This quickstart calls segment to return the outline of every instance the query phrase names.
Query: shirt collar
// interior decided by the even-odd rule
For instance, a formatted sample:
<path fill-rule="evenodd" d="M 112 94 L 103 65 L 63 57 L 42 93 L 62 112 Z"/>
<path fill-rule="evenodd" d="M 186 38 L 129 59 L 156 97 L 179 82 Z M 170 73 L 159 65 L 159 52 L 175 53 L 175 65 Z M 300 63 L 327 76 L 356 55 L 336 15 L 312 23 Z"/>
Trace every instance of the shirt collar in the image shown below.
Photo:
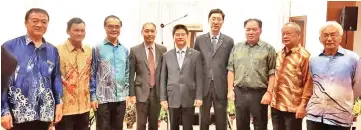
<path fill-rule="evenodd" d="M 32 42 L 33 42 L 30 38 L 28 34 L 25 35 L 26 45 L 27 45 L 31 43 Z M 42 41 L 44 44 L 47 43 L 43 37 L 42 40 Z"/>
<path fill-rule="evenodd" d="M 185 47 L 181 49 L 177 48 L 179 47 L 174 47 L 176 48 L 176 52 L 181 51 L 183 51 L 185 53 L 187 51 L 187 47 Z"/>
<path fill-rule="evenodd" d="M 285 46 L 282 50 L 282 52 L 286 54 L 289 53 L 295 53 L 299 51 L 301 47 L 301 46 L 299 43 L 298 45 L 291 49 L 290 52 L 286 52 L 286 48 Z"/>
<path fill-rule="evenodd" d="M 220 36 L 220 31 L 216 36 L 217 39 L 215 40 L 218 40 Z M 209 34 L 211 39 L 215 36 L 211 34 L 212 33 L 210 31 Z"/>
<path fill-rule="evenodd" d="M 339 46 L 337 51 L 335 55 L 336 56 L 344 56 L 346 54 L 346 50 L 340 46 Z M 322 50 L 322 52 L 318 55 L 321 56 L 326 56 L 326 53 L 325 55 L 324 50 Z"/>
<path fill-rule="evenodd" d="M 104 44 L 106 44 L 113 45 L 106 37 L 104 40 Z M 121 44 L 118 39 L 117 42 L 118 40 L 117 46 L 121 45 Z"/>
<path fill-rule="evenodd" d="M 253 46 L 257 45 L 261 47 L 264 45 L 263 41 L 260 40 L 254 45 Z M 246 46 L 250 46 L 247 42 L 246 40 L 244 43 Z"/>
<path fill-rule="evenodd" d="M 69 39 L 66 41 L 66 46 L 69 52 L 72 52 L 76 50 L 75 48 L 71 43 Z M 81 51 L 84 52 L 84 48 L 82 47 L 81 46 Z"/>
<path fill-rule="evenodd" d="M 144 42 L 144 47 L 147 49 L 150 47 Z M 154 51 L 155 48 L 155 43 L 151 43 L 153 44 L 151 46 Z"/>

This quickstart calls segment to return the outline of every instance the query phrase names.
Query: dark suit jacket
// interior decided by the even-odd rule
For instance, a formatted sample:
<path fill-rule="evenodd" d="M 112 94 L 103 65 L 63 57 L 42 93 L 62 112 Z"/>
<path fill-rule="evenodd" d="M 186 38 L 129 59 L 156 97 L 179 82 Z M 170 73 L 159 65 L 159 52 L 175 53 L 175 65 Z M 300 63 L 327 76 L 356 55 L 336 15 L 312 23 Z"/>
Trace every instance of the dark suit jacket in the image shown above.
<path fill-rule="evenodd" d="M 182 67 L 179 67 L 175 49 L 173 49 L 164 54 L 163 59 L 161 75 L 160 90 L 160 97 L 161 101 L 168 101 L 169 108 L 179 108 L 180 106 L 185 107 L 194 107 L 194 100 L 202 100 L 202 93 L 203 87 L 202 78 L 203 74 L 202 69 L 202 58 L 199 51 L 197 51 L 191 48 L 187 48 L 183 62 Z"/>
<path fill-rule="evenodd" d="M 150 88 L 150 74 L 148 62 L 148 59 L 146 55 L 145 47 L 144 43 L 142 43 L 130 49 L 130 79 L 130 96 L 136 96 L 137 102 L 146 102 L 149 96 Z M 167 49 L 163 46 L 158 44 L 155 44 L 155 48 L 156 70 L 156 85 L 154 86 L 156 90 L 156 96 L 159 101 L 159 87 L 160 73 L 162 62 L 163 53 L 165 53 Z"/>
<path fill-rule="evenodd" d="M 4 94 L 3 92 L 6 92 L 9 86 L 8 85 L 9 79 L 10 77 L 14 72 L 17 66 L 17 61 L 14 56 L 12 56 L 2 45 L 1 50 L 1 83 L 1 93 Z"/>
<path fill-rule="evenodd" d="M 234 40 L 230 37 L 226 35 L 221 33 L 218 40 L 215 53 L 213 53 L 213 48 L 211 44 L 211 40 L 210 35 L 211 34 L 207 33 L 197 37 L 195 41 L 194 49 L 200 51 L 204 61 L 203 69 L 204 75 L 204 83 L 203 96 L 207 96 L 209 91 L 211 80 L 212 82 L 212 75 L 213 73 L 213 78 L 215 90 L 218 99 L 227 99 L 227 91 L 228 93 L 227 84 L 227 72 L 228 72 L 227 68 L 229 56 L 232 49 L 234 45 Z"/>

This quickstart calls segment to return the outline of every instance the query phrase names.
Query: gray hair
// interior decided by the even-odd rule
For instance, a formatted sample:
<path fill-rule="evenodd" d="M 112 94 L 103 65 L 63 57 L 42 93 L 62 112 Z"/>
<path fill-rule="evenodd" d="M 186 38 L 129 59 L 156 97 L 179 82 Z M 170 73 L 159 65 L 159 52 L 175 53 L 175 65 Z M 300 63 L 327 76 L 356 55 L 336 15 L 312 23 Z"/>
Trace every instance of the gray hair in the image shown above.
<path fill-rule="evenodd" d="M 322 25 L 319 31 L 319 34 L 322 35 L 323 30 L 327 27 L 331 26 L 336 28 L 340 36 L 341 35 L 342 37 L 343 33 L 343 28 L 342 27 L 338 22 L 334 21 L 328 21 Z"/>
<path fill-rule="evenodd" d="M 285 24 L 284 24 L 282 28 L 286 27 L 287 26 L 293 26 L 296 30 L 297 34 L 300 34 L 301 32 L 301 27 L 297 24 L 293 22 L 289 22 Z"/>

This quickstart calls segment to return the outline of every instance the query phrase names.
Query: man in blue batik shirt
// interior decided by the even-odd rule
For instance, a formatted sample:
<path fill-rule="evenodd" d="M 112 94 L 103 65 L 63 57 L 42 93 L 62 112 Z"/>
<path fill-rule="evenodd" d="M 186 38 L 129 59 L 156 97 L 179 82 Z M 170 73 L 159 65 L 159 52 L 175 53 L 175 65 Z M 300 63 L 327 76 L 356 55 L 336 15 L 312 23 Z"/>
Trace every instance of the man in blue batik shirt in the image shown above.
<path fill-rule="evenodd" d="M 104 40 L 96 45 L 93 49 L 92 56 L 91 83 L 90 88 L 91 100 L 91 104 L 92 108 L 96 111 L 96 126 L 98 130 L 123 130 L 123 121 L 125 113 L 126 105 L 125 101 L 127 96 L 129 95 L 129 53 L 127 49 L 119 42 L 118 38 L 122 24 L 121 20 L 117 16 L 111 15 L 106 17 L 104 21 L 104 28 L 106 32 L 107 36 Z"/>
<path fill-rule="evenodd" d="M 5 129 L 18 130 L 47 130 L 51 122 L 58 123 L 62 117 L 62 87 L 61 76 L 59 66 L 59 58 L 57 49 L 43 38 L 44 33 L 46 32 L 49 20 L 49 15 L 45 10 L 37 8 L 33 8 L 26 13 L 25 20 L 25 25 L 27 29 L 27 34 L 5 42 L 3 46 L 14 56 L 18 62 L 18 65 L 14 74 L 10 77 L 9 86 L 9 90 L 5 93 L 2 94 L 1 103 L 1 124 Z"/>

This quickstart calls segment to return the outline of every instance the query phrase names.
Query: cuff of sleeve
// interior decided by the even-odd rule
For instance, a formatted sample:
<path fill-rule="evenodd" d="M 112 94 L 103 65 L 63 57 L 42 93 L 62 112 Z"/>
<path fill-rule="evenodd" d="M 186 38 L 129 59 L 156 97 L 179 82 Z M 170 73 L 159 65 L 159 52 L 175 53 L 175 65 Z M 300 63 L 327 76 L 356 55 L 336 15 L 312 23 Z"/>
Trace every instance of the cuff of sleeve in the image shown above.
<path fill-rule="evenodd" d="M 96 101 L 97 101 L 97 99 L 95 95 L 91 95 L 91 100 L 90 98 L 91 102 Z"/>
<path fill-rule="evenodd" d="M 275 69 L 271 69 L 270 71 L 269 69 L 268 75 L 270 76 L 275 74 Z"/>
<path fill-rule="evenodd" d="M 227 67 L 227 70 L 230 71 L 234 72 L 234 71 L 233 67 Z"/>
<path fill-rule="evenodd" d="M 62 104 L 63 104 L 63 100 L 60 98 L 56 98 L 55 101 L 55 105 Z"/>
<path fill-rule="evenodd" d="M 3 116 L 10 115 L 10 110 L 8 108 L 4 110 L 2 110 L 1 114 L 1 118 Z"/>

